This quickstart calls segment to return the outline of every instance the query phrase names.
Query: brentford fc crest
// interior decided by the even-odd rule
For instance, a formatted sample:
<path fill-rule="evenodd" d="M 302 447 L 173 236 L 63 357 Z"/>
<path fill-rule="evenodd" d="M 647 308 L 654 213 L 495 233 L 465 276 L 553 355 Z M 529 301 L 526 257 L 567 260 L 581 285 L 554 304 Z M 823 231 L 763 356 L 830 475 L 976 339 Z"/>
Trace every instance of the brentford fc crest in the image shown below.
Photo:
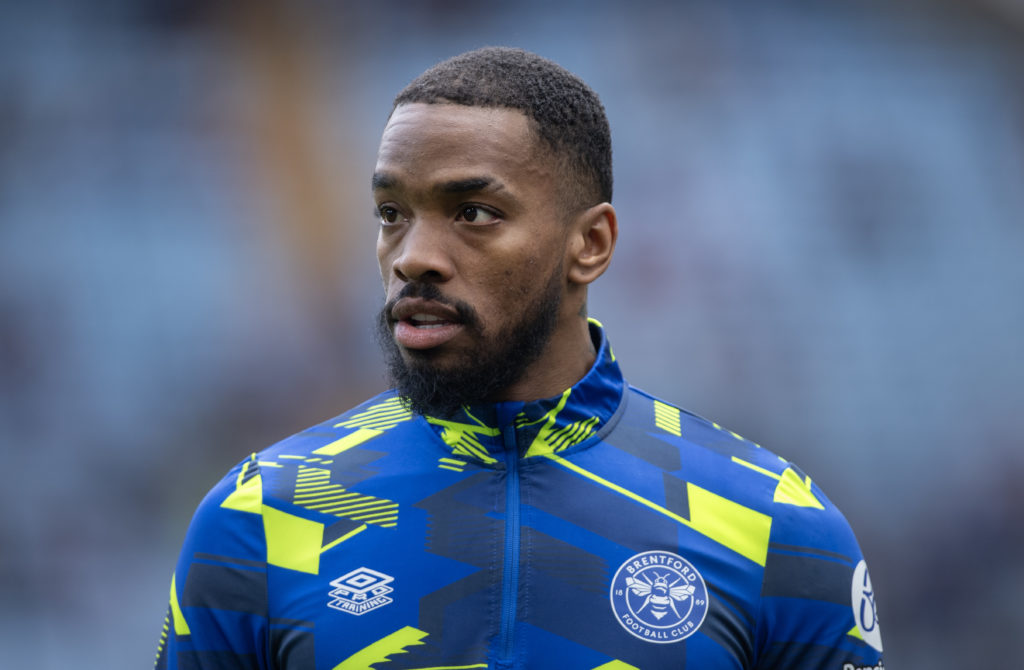
<path fill-rule="evenodd" d="M 611 606 L 616 618 L 626 631 L 645 641 L 655 643 L 671 643 L 681 641 L 696 632 L 703 622 L 708 610 L 707 587 L 700 573 L 685 559 L 673 553 L 664 551 L 650 551 L 635 555 L 621 565 L 613 578 L 610 591 Z"/>
<path fill-rule="evenodd" d="M 329 594 L 331 599 L 327 606 L 353 615 L 362 615 L 370 611 L 386 605 L 394 601 L 387 594 L 395 590 L 387 584 L 393 581 L 393 577 L 365 567 L 361 567 L 346 574 L 330 582 L 333 589 Z"/>

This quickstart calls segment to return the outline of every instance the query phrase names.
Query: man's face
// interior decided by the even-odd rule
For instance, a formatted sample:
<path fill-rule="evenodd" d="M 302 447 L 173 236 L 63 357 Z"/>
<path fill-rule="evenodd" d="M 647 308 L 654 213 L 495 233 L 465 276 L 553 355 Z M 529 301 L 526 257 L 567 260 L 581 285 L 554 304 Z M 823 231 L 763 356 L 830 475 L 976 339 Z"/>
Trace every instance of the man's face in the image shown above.
<path fill-rule="evenodd" d="M 397 107 L 383 133 L 373 182 L 376 205 L 381 224 L 376 248 L 386 295 L 386 305 L 380 316 L 381 340 L 388 358 L 392 380 L 418 411 L 442 415 L 467 402 L 496 399 L 541 357 L 556 326 L 567 281 L 563 271 L 567 234 L 554 160 L 541 150 L 524 114 L 514 110 L 481 108 L 447 104 L 410 104 Z"/>

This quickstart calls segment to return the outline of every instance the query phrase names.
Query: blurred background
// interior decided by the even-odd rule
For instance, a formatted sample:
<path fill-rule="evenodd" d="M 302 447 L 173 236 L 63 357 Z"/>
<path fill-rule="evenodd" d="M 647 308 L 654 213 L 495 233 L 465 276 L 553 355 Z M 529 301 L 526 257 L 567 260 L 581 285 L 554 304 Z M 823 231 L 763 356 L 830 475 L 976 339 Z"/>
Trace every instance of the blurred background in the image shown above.
<path fill-rule="evenodd" d="M 413 77 L 440 59 L 486 44 L 513 44 L 548 56 L 580 75 L 602 96 L 612 125 L 621 238 L 613 268 L 591 291 L 591 312 L 604 322 L 629 380 L 771 448 L 809 472 L 848 516 L 870 561 L 890 669 L 1020 668 L 1018 637 L 1024 629 L 1024 355 L 1024 4 L 1013 0 L 833 0 L 829 2 L 391 1 L 37 0 L 0 4 L 0 667 L 106 669 L 149 667 L 156 651 L 173 564 L 191 514 L 204 492 L 241 458 L 384 389 L 370 322 L 381 301 L 368 180 L 391 99 Z"/>

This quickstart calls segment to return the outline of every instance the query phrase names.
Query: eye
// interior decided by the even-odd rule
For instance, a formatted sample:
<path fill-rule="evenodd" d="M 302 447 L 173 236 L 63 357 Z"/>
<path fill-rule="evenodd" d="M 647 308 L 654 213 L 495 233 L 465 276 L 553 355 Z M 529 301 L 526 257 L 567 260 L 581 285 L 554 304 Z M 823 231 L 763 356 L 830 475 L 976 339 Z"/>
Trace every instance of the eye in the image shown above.
<path fill-rule="evenodd" d="M 468 205 L 461 208 L 458 213 L 457 220 L 462 220 L 468 223 L 480 225 L 493 223 L 499 219 L 498 214 L 481 206 L 475 205 Z"/>
<path fill-rule="evenodd" d="M 392 225 L 400 222 L 403 218 L 400 212 L 394 207 L 384 205 L 377 208 L 377 215 L 380 221 L 381 225 Z"/>

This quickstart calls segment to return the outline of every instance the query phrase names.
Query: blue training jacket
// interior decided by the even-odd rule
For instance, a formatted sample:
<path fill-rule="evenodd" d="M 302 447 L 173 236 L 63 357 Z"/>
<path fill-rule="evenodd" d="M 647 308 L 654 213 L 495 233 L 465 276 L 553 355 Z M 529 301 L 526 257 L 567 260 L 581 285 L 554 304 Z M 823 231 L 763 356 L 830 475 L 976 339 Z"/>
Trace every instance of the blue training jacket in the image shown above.
<path fill-rule="evenodd" d="M 746 439 L 626 384 L 599 324 L 592 323 L 598 358 L 586 377 L 559 396 L 528 403 L 510 402 L 467 406 L 449 420 L 413 415 L 392 391 L 380 395 L 344 414 L 283 441 L 237 465 L 203 500 L 190 526 L 171 585 L 170 605 L 158 652 L 157 669 L 378 670 L 504 668 L 583 670 L 733 669 L 838 670 L 882 669 L 882 648 L 870 579 L 855 538 L 845 518 L 797 467 Z"/>

